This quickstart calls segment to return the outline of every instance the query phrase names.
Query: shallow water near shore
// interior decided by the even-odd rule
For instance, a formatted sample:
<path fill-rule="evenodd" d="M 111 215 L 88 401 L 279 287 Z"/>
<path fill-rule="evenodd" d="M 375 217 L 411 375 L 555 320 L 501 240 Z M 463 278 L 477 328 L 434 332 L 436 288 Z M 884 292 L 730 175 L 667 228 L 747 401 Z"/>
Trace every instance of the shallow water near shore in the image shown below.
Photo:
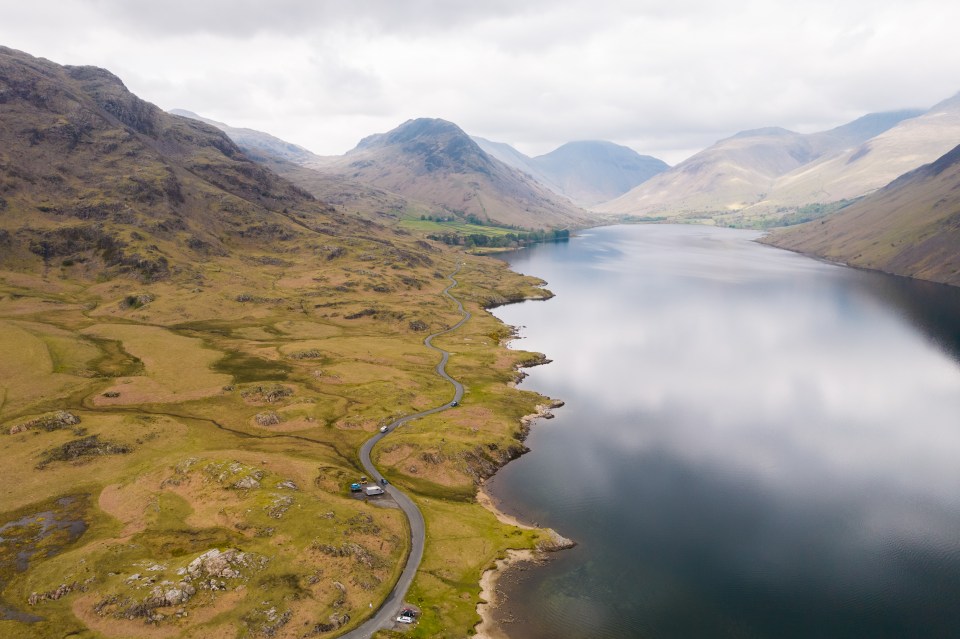
<path fill-rule="evenodd" d="M 503 256 L 515 270 L 546 279 L 555 299 L 498 308 L 495 315 L 522 330 L 515 347 L 545 353 L 554 363 L 532 369 L 522 386 L 567 401 L 554 420 L 537 422 L 527 442 L 532 451 L 501 470 L 486 486 L 505 511 L 554 529 L 580 543 L 542 567 L 509 576 L 501 585 L 506 596 L 497 613 L 512 639 L 603 637 L 949 637 L 960 630 L 960 290 L 836 266 L 754 243 L 757 233 L 704 227 L 653 225 L 609 227 L 588 231 L 566 243 L 542 245 Z"/>

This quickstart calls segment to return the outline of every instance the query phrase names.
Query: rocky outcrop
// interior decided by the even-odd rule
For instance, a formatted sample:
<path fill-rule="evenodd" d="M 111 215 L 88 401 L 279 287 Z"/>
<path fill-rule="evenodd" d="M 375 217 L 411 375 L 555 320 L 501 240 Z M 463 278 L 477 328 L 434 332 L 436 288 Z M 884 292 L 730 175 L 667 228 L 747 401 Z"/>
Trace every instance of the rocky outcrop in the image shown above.
<path fill-rule="evenodd" d="M 263 427 L 278 425 L 282 421 L 279 415 L 275 412 L 271 411 L 259 413 L 255 416 L 254 420 L 258 426 Z"/>
<path fill-rule="evenodd" d="M 552 529 L 545 529 L 549 537 L 537 543 L 536 550 L 541 553 L 550 552 L 555 552 L 566 549 L 573 548 L 577 543 L 564 537 Z"/>
<path fill-rule="evenodd" d="M 239 587 L 255 572 L 266 566 L 267 558 L 231 548 L 226 550 L 211 549 L 194 558 L 188 564 L 177 569 L 175 579 L 163 579 L 163 574 L 168 571 L 168 565 L 159 563 L 146 566 L 144 574 L 134 573 L 123 582 L 126 586 L 137 590 L 149 589 L 145 596 L 114 594 L 97 603 L 92 610 L 98 615 L 130 620 L 141 619 L 148 623 L 158 624 L 172 615 L 179 619 L 187 614 L 185 607 L 199 591 L 224 591 L 232 587 Z M 174 612 L 162 610 L 176 606 L 181 607 Z"/>
<path fill-rule="evenodd" d="M 86 461 L 94 457 L 109 455 L 126 454 L 132 452 L 133 448 L 127 445 L 107 440 L 101 440 L 99 436 L 95 434 L 77 439 L 44 451 L 39 463 L 34 467 L 40 471 L 51 463 L 60 461 L 81 462 Z"/>
<path fill-rule="evenodd" d="M 75 581 L 69 584 L 63 583 L 56 589 L 46 592 L 39 593 L 35 592 L 31 593 L 27 600 L 29 605 L 33 606 L 45 601 L 55 601 L 76 590 L 86 590 L 86 586 Z"/>
<path fill-rule="evenodd" d="M 61 410 L 49 415 L 45 415 L 13 426 L 9 429 L 9 434 L 13 435 L 22 432 L 35 429 L 47 431 L 48 432 L 76 425 L 80 423 L 80 418 L 74 414 L 68 411 Z"/>

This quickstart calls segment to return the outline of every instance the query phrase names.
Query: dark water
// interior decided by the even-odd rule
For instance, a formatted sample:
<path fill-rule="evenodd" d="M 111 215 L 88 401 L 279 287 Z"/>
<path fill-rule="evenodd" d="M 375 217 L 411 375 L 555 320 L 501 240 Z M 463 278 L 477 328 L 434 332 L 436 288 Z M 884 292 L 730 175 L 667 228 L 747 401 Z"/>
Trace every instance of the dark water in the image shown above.
<path fill-rule="evenodd" d="M 25 572 L 34 558 L 39 554 L 45 557 L 54 556 L 81 537 L 89 525 L 80 517 L 87 507 L 89 495 L 73 495 L 54 499 L 46 506 L 0 525 L 0 592 L 5 588 L 10 578 L 16 573 Z M 43 618 L 13 607 L 0 599 L 0 619 L 13 620 L 27 623 L 42 622 Z"/>
<path fill-rule="evenodd" d="M 532 369 L 523 386 L 567 401 L 554 420 L 537 424 L 528 442 L 533 451 L 504 468 L 489 485 L 506 509 L 574 538 L 581 544 L 542 567 L 507 580 L 506 628 L 513 638 L 689 637 L 960 637 L 960 290 L 837 267 L 753 243 L 755 233 L 686 226 L 634 226 L 597 229 L 565 244 L 543 245 L 507 256 L 514 269 L 546 279 L 556 299 L 499 308 L 495 313 L 509 324 L 525 327 L 515 347 L 547 353 L 554 363 Z"/>

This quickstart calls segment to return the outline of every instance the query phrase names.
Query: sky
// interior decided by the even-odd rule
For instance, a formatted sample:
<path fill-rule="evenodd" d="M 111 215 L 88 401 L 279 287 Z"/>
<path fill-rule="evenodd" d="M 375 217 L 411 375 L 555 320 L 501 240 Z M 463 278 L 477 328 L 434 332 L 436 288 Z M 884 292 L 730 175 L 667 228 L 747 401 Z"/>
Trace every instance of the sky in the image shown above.
<path fill-rule="evenodd" d="M 605 139 L 675 164 L 712 143 L 745 129 L 777 125 L 801 132 L 823 131 L 870 112 L 927 107 L 960 92 L 960 45 L 956 35 L 960 6 L 956 0 L 655 0 L 149 0 L 0 0 L 0 44 L 63 64 L 102 66 L 117 74 L 134 93 L 164 109 L 183 108 L 229 124 L 265 131 L 324 155 L 343 154 L 368 134 L 387 131 L 413 117 L 439 117 L 456 123 L 470 134 L 511 144 L 529 155 L 542 154 L 572 140 Z"/>

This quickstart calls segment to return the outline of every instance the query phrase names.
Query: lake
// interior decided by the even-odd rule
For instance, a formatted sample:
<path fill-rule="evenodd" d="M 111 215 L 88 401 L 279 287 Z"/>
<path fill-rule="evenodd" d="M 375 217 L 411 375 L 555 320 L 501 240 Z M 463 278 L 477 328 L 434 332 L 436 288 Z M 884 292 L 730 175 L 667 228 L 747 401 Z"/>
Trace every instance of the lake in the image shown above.
<path fill-rule="evenodd" d="M 580 545 L 556 555 L 545 566 L 510 573 L 502 583 L 507 599 L 497 614 L 513 639 L 764 637 L 960 637 L 960 289 L 845 268 L 755 243 L 758 233 L 696 226 L 647 225 L 607 227 L 587 231 L 565 243 L 540 245 L 504 256 L 515 270 L 545 279 L 556 298 L 498 308 L 494 314 L 521 331 L 513 347 L 545 353 L 554 363 L 531 369 L 521 386 L 567 402 L 552 421 L 538 421 L 526 443 L 532 451 L 502 469 L 487 485 L 505 511 L 555 529 Z"/>

